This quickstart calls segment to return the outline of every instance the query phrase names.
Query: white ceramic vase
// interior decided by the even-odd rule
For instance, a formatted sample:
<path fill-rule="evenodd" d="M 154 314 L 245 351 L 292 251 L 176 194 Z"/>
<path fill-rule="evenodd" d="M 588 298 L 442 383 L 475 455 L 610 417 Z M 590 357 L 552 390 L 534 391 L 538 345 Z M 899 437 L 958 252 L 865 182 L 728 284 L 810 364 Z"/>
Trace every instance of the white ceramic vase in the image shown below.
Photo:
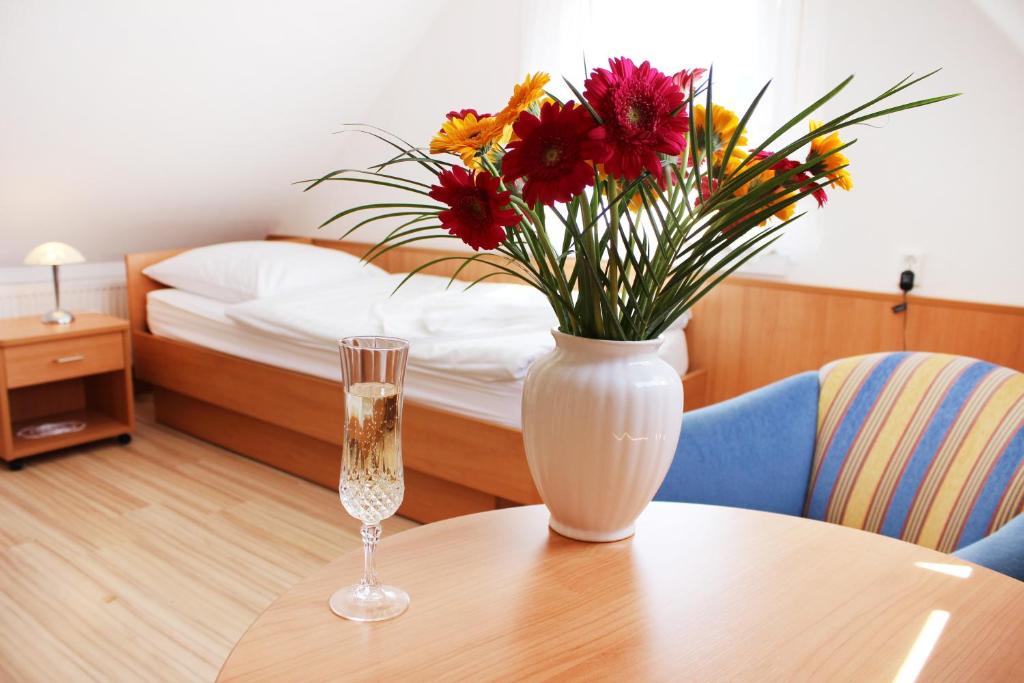
<path fill-rule="evenodd" d="M 550 527 L 560 534 L 580 541 L 605 542 L 619 540 L 633 535 L 635 520 L 654 496 L 670 467 L 680 434 L 684 391 L 679 374 L 657 354 L 662 341 L 624 342 L 589 339 L 553 332 L 557 348 L 531 365 L 524 386 L 522 420 L 525 451 L 534 482 L 550 513 Z"/>

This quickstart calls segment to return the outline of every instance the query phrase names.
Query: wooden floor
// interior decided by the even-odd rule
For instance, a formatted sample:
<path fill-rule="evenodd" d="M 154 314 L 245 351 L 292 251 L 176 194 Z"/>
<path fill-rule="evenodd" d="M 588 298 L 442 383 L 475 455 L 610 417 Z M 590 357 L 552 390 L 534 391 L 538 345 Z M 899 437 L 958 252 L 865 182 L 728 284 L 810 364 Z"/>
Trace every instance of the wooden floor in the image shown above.
<path fill-rule="evenodd" d="M 138 433 L 129 447 L 108 442 L 30 461 L 21 472 L 0 471 L 0 678 L 4 681 L 212 681 L 236 640 L 275 597 L 332 558 L 359 545 L 357 522 L 346 515 L 335 493 L 153 423 L 149 402 L 140 403 Z M 385 553 L 387 536 L 416 524 L 397 517 L 385 523 Z M 358 577 L 339 577 L 339 585 Z"/>

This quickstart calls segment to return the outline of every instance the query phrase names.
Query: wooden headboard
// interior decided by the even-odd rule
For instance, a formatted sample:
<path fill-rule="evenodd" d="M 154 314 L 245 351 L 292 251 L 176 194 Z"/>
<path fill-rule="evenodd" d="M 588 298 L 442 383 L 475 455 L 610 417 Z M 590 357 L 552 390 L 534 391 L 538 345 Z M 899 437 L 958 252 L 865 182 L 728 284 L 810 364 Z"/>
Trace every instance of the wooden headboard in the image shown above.
<path fill-rule="evenodd" d="M 125 255 L 127 303 L 131 328 L 133 332 L 145 333 L 149 331 L 146 321 L 146 298 L 149 291 L 166 288 L 166 286 L 146 276 L 142 271 L 147 267 L 182 252 L 187 249 L 176 249 Z"/>

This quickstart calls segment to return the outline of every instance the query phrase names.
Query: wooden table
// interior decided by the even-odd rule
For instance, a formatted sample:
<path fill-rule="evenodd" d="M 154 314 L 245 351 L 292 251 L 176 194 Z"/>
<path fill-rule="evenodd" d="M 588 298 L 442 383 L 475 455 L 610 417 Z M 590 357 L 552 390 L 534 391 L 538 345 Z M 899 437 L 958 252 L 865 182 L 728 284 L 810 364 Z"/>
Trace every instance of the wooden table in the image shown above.
<path fill-rule="evenodd" d="M 548 532 L 546 510 L 539 506 L 507 509 L 452 519 L 385 537 L 379 552 L 381 578 L 407 590 L 413 600 L 408 612 L 395 620 L 371 624 L 349 622 L 332 615 L 326 603 L 332 591 L 360 576 L 361 553 L 343 555 L 283 595 L 260 616 L 235 647 L 220 673 L 219 681 L 616 679 L 620 681 L 915 680 L 1024 681 L 1024 583 L 928 549 L 865 532 L 810 520 L 744 510 L 697 505 L 656 503 L 640 519 L 635 537 L 612 544 L 582 544 Z"/>

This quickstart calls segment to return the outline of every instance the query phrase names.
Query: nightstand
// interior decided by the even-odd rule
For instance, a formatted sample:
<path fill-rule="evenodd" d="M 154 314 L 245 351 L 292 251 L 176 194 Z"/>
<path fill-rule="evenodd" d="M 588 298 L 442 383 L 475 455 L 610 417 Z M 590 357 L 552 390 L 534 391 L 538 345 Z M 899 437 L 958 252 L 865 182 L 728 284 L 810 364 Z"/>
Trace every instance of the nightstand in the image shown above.
<path fill-rule="evenodd" d="M 0 319 L 0 456 L 10 469 L 20 469 L 24 457 L 106 438 L 116 437 L 123 443 L 129 442 L 134 428 L 134 413 L 128 321 L 102 314 L 78 313 L 74 322 L 64 325 L 44 325 L 37 316 Z M 77 431 L 32 438 L 17 433 L 24 428 L 58 421 L 85 422 L 85 427 Z"/>

